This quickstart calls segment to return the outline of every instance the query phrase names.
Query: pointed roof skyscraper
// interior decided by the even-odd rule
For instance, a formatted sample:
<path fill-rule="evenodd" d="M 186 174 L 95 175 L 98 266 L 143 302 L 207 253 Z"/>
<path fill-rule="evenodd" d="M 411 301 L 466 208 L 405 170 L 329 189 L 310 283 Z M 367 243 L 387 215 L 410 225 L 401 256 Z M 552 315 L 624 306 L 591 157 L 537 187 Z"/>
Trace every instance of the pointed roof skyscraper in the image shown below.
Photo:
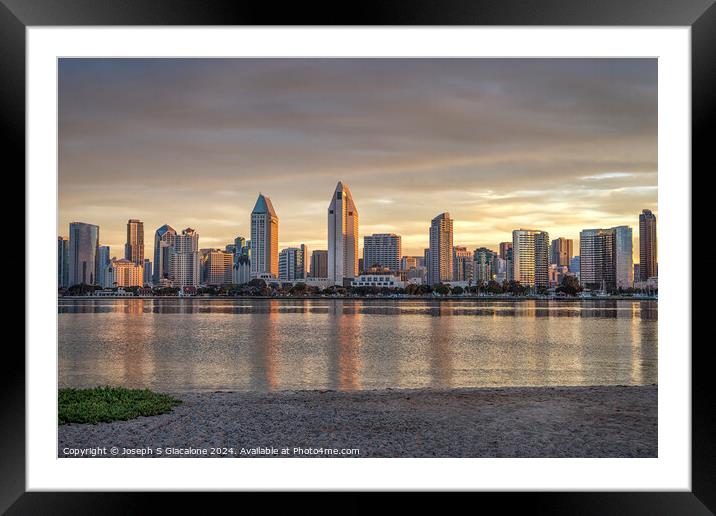
<path fill-rule="evenodd" d="M 346 280 L 350 280 L 358 275 L 358 249 L 359 227 L 359 215 L 350 190 L 346 184 L 339 180 L 328 209 L 328 277 L 336 285 L 343 286 Z"/>

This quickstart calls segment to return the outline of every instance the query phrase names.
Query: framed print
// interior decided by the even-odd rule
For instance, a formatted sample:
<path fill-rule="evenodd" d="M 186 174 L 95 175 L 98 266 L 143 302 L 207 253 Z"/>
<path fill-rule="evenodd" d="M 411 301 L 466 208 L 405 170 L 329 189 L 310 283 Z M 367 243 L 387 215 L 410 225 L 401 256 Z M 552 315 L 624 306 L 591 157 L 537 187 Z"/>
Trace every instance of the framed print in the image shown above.
<path fill-rule="evenodd" d="M 691 216 L 693 171 L 713 164 L 705 129 L 713 119 L 715 9 L 710 2 L 660 3 L 571 3 L 565 6 L 449 2 L 440 9 L 383 5 L 349 20 L 329 14 L 245 12 L 229 4 L 6 2 L 1 6 L 3 117 L 8 123 L 9 170 L 26 170 L 26 347 L 6 360 L 3 453 L 3 508 L 18 514 L 48 510 L 73 513 L 81 506 L 112 510 L 151 501 L 139 491 L 473 491 L 527 491 L 517 500 L 553 512 L 708 513 L 713 509 L 713 404 L 708 393 L 704 345 L 692 345 L 692 287 L 692 274 L 707 266 L 692 259 L 692 238 L 705 218 Z"/>

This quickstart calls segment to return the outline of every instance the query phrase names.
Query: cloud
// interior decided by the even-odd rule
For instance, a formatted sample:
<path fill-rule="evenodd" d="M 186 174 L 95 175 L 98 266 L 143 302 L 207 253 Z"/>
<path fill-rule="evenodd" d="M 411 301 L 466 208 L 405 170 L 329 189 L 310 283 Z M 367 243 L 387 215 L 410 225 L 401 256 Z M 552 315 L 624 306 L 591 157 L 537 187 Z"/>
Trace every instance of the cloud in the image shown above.
<path fill-rule="evenodd" d="M 120 254 L 127 218 L 142 217 L 147 235 L 164 222 L 176 227 L 196 226 L 203 240 L 217 242 L 248 234 L 249 214 L 259 190 L 270 195 L 281 219 L 280 243 L 325 242 L 325 209 L 338 179 L 348 182 L 358 205 L 363 231 L 384 228 L 402 234 L 411 253 L 427 245 L 427 227 L 434 214 L 449 210 L 456 219 L 456 243 L 486 245 L 508 239 L 513 224 L 546 227 L 556 233 L 578 234 L 577 227 L 605 226 L 615 220 L 635 226 L 640 209 L 656 209 L 657 131 L 657 65 L 655 59 L 61 59 L 59 65 L 59 128 L 60 234 L 66 234 L 69 220 L 84 220 L 102 225 L 102 239 Z"/>

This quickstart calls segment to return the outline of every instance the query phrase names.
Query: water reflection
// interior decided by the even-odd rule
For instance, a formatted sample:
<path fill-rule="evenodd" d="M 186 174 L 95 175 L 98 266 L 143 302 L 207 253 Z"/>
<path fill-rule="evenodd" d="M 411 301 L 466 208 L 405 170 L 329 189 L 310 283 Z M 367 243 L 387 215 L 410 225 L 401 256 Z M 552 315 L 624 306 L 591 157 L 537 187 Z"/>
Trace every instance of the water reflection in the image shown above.
<path fill-rule="evenodd" d="M 520 385 L 656 384 L 658 307 L 656 302 L 603 300 L 579 302 L 530 301 L 448 301 L 221 299 L 118 299 L 72 300 L 59 300 L 59 376 L 61 386 L 84 386 L 106 384 L 172 390 L 209 390 L 354 389 Z"/>

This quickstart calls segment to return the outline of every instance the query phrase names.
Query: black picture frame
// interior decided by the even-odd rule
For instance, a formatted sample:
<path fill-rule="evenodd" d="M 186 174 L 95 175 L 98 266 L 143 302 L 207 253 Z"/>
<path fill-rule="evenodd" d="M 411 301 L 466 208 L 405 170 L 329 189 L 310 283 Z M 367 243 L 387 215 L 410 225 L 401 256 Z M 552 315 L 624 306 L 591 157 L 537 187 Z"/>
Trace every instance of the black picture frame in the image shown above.
<path fill-rule="evenodd" d="M 51 25 L 416 25 L 690 26 L 692 41 L 692 175 L 683 170 L 684 180 L 693 180 L 715 170 L 716 160 L 707 130 L 716 120 L 716 6 L 712 0 L 459 0 L 396 2 L 388 1 L 333 5 L 327 9 L 301 3 L 279 7 L 269 2 L 257 4 L 209 0 L 0 0 L 0 118 L 5 129 L 3 170 L 6 178 L 17 176 L 25 167 L 25 30 L 28 26 Z M 708 349 L 712 339 L 707 336 L 697 345 L 692 345 L 692 492 L 543 493 L 485 493 L 480 496 L 499 503 L 502 511 L 524 506 L 533 511 L 555 514 L 712 514 L 716 509 L 716 445 L 716 405 L 711 397 Z M 186 493 L 25 493 L 25 352 L 12 337 L 6 337 L 2 373 L 0 443 L 0 509 L 10 514 L 109 514 L 149 512 L 149 504 L 158 503 L 164 512 L 187 507 Z M 372 510 L 374 502 L 366 502 L 362 495 L 354 494 L 342 502 L 342 512 Z M 701 269 L 713 263 L 712 242 L 700 242 L 699 256 L 710 256 L 698 265 Z M 321 493 L 300 497 L 312 507 L 331 506 Z M 404 501 L 404 511 L 423 504 L 421 494 Z M 692 235 L 697 235 L 705 219 L 693 216 Z M 705 309 L 697 308 L 693 323 L 706 320 Z M 696 307 L 695 298 L 683 300 Z M 241 500 L 241 504 L 251 504 L 255 500 Z M 692 205 L 710 206 L 693 200 Z"/>

